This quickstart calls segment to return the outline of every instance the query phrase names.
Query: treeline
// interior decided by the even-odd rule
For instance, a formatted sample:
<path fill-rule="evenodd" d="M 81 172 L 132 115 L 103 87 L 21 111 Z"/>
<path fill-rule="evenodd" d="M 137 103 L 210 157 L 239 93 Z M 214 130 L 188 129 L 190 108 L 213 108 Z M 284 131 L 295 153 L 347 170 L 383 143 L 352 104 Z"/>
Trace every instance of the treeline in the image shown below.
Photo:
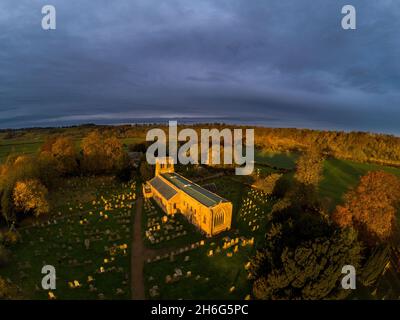
<path fill-rule="evenodd" d="M 303 129 L 260 128 L 256 128 L 255 142 L 258 147 L 266 151 L 303 151 L 312 147 L 317 148 L 327 155 L 332 157 L 352 160 L 362 162 L 374 162 L 374 163 L 400 166 L 400 138 L 390 135 L 366 133 L 364 132 L 353 132 L 323 131 Z"/>
<path fill-rule="evenodd" d="M 285 151 L 303 151 L 309 149 L 310 146 L 315 147 L 322 151 L 325 155 L 343 159 L 347 159 L 362 162 L 374 162 L 374 163 L 400 166 L 400 137 L 390 135 L 361 132 L 326 131 L 305 129 L 287 128 L 267 128 L 257 127 L 255 130 L 255 142 L 257 147 L 266 151 L 280 152 Z M 155 124 L 142 124 L 113 126 L 86 124 L 87 125 L 57 128 L 34 128 L 28 129 L 6 130 L 0 131 L 0 135 L 3 139 L 22 138 L 26 136 L 38 134 L 44 136 L 66 134 L 71 136 L 80 137 L 87 134 L 96 129 L 107 135 L 113 135 L 121 139 L 129 138 L 133 138 L 144 141 L 148 130 L 155 128 L 168 129 L 167 125 Z M 186 128 L 193 128 L 199 134 L 201 129 L 205 128 L 215 128 L 219 130 L 226 128 L 251 128 L 251 126 L 237 126 L 227 125 L 220 123 L 209 124 L 179 125 L 179 130 Z"/>
<path fill-rule="evenodd" d="M 47 199 L 48 190 L 52 188 L 60 178 L 85 175 L 110 174 L 115 174 L 122 180 L 128 180 L 131 174 L 129 157 L 122 144 L 116 136 L 94 130 L 89 133 L 78 146 L 71 137 L 66 135 L 50 135 L 35 155 L 10 155 L 0 167 L 0 211 L 3 218 L 10 224 L 22 216 L 29 214 L 37 216 L 49 212 L 49 205 Z"/>

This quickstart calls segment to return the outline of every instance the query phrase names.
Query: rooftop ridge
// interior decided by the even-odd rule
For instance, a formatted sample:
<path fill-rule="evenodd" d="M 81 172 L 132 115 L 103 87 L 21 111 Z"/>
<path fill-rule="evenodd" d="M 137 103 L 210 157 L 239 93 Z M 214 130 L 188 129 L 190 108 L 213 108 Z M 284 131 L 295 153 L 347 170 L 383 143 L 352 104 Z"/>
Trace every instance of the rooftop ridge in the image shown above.
<path fill-rule="evenodd" d="M 223 202 L 227 202 L 226 199 L 202 187 L 194 182 L 179 174 L 175 172 L 171 173 L 165 173 L 161 174 L 162 177 L 187 194 L 192 197 L 199 202 L 208 207 L 213 207 Z"/>

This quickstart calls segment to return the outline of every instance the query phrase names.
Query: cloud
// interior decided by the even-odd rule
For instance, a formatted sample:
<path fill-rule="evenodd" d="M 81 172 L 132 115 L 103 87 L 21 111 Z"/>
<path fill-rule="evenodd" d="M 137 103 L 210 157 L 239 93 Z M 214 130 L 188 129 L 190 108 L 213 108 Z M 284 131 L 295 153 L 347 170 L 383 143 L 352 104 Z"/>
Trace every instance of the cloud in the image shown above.
<path fill-rule="evenodd" d="M 163 2 L 156 0 L 121 0 L 114 2 L 103 0 L 92 1 L 86 0 L 52 1 L 57 9 L 57 31 L 46 32 L 40 29 L 41 8 L 45 3 L 39 0 L 2 0 L 0 6 L 0 127 L 17 127 L 51 123 L 70 121 L 99 120 L 98 115 L 108 115 L 111 123 L 119 115 L 125 114 L 127 120 L 134 121 L 136 117 L 163 115 L 212 116 L 239 121 L 258 122 L 263 119 L 265 125 L 308 126 L 312 127 L 367 130 L 399 133 L 393 118 L 400 118 L 399 104 L 400 70 L 398 32 L 400 25 L 400 3 L 394 0 L 383 0 L 378 2 L 352 1 L 357 10 L 358 30 L 346 32 L 340 28 L 341 8 L 348 2 L 324 0 L 247 1 L 243 0 L 198 1 L 171 0 Z"/>

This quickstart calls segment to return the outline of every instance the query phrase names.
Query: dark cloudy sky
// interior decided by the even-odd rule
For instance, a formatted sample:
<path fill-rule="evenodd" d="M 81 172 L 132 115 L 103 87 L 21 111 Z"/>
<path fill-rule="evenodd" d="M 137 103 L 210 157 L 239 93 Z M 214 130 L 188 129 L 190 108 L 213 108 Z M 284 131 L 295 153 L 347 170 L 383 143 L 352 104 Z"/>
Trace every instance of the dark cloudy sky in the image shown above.
<path fill-rule="evenodd" d="M 400 134 L 400 0 L 172 0 L 0 0 L 0 128 L 61 125 L 83 123 L 122 123 L 162 119 L 240 122 L 272 126 L 374 131 Z M 57 30 L 48 32 L 41 29 L 41 7 L 46 4 L 53 4 L 57 10 Z M 357 10 L 357 31 L 344 31 L 341 27 L 341 7 L 346 4 L 353 4 Z"/>

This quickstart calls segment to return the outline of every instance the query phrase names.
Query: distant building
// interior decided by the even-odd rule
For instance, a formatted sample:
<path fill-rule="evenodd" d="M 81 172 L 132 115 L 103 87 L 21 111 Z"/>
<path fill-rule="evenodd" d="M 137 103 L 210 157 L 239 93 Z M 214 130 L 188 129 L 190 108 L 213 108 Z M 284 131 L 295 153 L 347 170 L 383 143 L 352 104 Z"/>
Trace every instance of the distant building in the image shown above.
<path fill-rule="evenodd" d="M 143 188 L 143 193 L 146 198 L 152 198 L 156 201 L 163 211 L 170 215 L 177 213 L 182 213 L 190 222 L 196 226 L 208 236 L 212 236 L 231 228 L 232 214 L 232 203 L 227 200 L 187 179 L 174 171 L 174 167 L 172 158 L 157 158 L 156 163 L 155 177 L 146 183 Z"/>

